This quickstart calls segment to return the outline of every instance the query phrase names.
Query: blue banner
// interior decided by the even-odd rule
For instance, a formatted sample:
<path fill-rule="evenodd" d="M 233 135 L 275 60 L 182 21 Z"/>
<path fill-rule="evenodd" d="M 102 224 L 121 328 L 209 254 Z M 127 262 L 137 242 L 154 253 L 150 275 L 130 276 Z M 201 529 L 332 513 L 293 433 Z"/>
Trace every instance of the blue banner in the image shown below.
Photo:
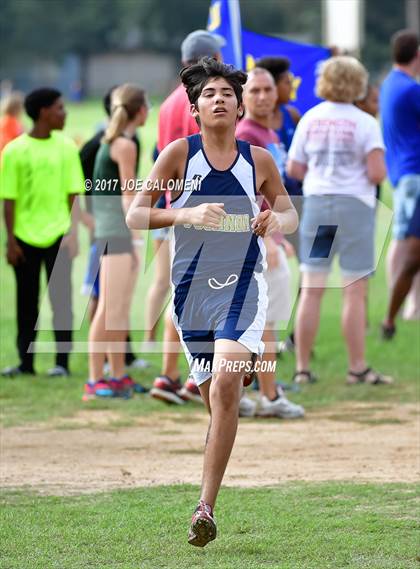
<path fill-rule="evenodd" d="M 293 90 L 290 102 L 303 113 L 321 101 L 315 94 L 315 86 L 318 66 L 324 60 L 331 56 L 330 50 L 324 47 L 294 42 L 267 35 L 258 34 L 242 28 L 243 68 L 248 71 L 255 66 L 255 61 L 265 56 L 285 56 L 290 60 L 293 86 Z"/>
<path fill-rule="evenodd" d="M 207 30 L 213 33 L 216 33 L 225 39 L 226 44 L 221 50 L 224 62 L 234 65 L 238 69 L 243 68 L 240 9 L 238 0 L 212 0 L 209 11 Z"/>
<path fill-rule="evenodd" d="M 224 37 L 226 44 L 222 49 L 223 61 L 248 71 L 255 66 L 255 61 L 265 56 L 286 56 L 291 62 L 291 68 L 293 87 L 291 103 L 303 113 L 321 101 L 315 94 L 315 87 L 318 65 L 324 60 L 331 56 L 330 50 L 321 46 L 305 44 L 282 39 L 277 37 L 255 33 L 241 27 L 239 0 L 212 0 L 210 7 L 207 29 Z"/>

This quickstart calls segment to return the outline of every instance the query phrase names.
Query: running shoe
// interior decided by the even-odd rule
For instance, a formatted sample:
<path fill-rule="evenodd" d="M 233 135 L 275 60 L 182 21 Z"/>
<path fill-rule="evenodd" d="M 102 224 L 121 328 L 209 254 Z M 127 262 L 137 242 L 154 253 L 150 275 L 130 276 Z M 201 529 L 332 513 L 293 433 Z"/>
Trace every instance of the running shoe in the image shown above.
<path fill-rule="evenodd" d="M 27 369 L 23 367 L 20 365 L 16 366 L 10 366 L 5 368 L 1 371 L 1 375 L 4 377 L 13 378 L 20 375 L 30 375 L 35 376 L 36 374 L 34 370 L 32 369 Z"/>
<path fill-rule="evenodd" d="M 253 400 L 248 397 L 244 391 L 240 400 L 239 405 L 239 417 L 253 417 L 255 414 L 257 406 L 257 403 Z"/>
<path fill-rule="evenodd" d="M 112 378 L 108 380 L 108 382 L 112 389 L 115 397 L 120 397 L 126 399 L 132 398 L 134 390 L 133 391 L 132 382 L 131 378 L 127 379 L 125 376 L 124 378 L 118 379 Z"/>
<path fill-rule="evenodd" d="M 395 337 L 396 329 L 395 325 L 390 325 L 384 322 L 381 325 L 381 336 L 383 340 L 391 340 Z"/>
<path fill-rule="evenodd" d="M 148 393 L 149 391 L 150 390 L 139 383 L 133 380 L 129 375 L 125 375 L 121 380 L 128 390 L 130 390 L 135 393 Z"/>
<path fill-rule="evenodd" d="M 199 547 L 203 547 L 216 538 L 217 530 L 215 519 L 214 519 L 212 507 L 201 500 L 200 501 L 192 517 L 192 520 L 188 536 L 188 542 L 192 545 Z"/>
<path fill-rule="evenodd" d="M 295 351 L 295 345 L 293 336 L 289 336 L 283 341 L 278 342 L 277 347 L 277 353 L 279 354 L 290 353 L 294 353 Z"/>
<path fill-rule="evenodd" d="M 204 404 L 200 391 L 191 375 L 189 376 L 186 381 L 182 387 L 178 392 L 178 395 L 185 401 L 192 401 L 200 404 Z"/>
<path fill-rule="evenodd" d="M 181 405 L 185 403 L 178 393 L 182 388 L 179 377 L 176 381 L 170 379 L 167 375 L 162 375 L 157 377 L 154 381 L 152 389 L 150 391 L 150 395 L 155 398 L 166 402 Z"/>
<path fill-rule="evenodd" d="M 109 381 L 108 380 L 100 379 L 94 383 L 86 382 L 84 388 L 84 393 L 82 399 L 83 401 L 87 401 L 92 399 L 101 398 L 109 398 L 114 397 L 114 391 Z"/>
<path fill-rule="evenodd" d="M 58 365 L 57 365 L 47 371 L 47 376 L 50 377 L 69 377 L 70 373 L 68 369 L 62 366 Z"/>
<path fill-rule="evenodd" d="M 272 401 L 264 395 L 260 397 L 260 404 L 255 414 L 260 417 L 277 417 L 285 419 L 293 419 L 302 418 L 305 413 L 303 407 L 288 400 L 283 394 L 279 393 L 278 399 Z"/>
<path fill-rule="evenodd" d="M 149 361 L 140 358 L 136 358 L 130 362 L 126 364 L 129 368 L 133 369 L 142 370 L 149 368 L 151 364 L 150 363 Z"/>

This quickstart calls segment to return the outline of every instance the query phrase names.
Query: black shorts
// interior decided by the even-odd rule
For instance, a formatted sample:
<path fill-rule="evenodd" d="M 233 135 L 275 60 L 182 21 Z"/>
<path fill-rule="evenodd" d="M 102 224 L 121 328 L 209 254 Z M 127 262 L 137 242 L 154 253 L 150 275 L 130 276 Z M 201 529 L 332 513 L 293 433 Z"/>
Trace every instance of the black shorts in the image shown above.
<path fill-rule="evenodd" d="M 133 251 L 132 239 L 127 237 L 111 237 L 109 238 L 104 238 L 96 239 L 96 243 L 99 255 L 114 255 L 127 253 L 131 254 Z"/>

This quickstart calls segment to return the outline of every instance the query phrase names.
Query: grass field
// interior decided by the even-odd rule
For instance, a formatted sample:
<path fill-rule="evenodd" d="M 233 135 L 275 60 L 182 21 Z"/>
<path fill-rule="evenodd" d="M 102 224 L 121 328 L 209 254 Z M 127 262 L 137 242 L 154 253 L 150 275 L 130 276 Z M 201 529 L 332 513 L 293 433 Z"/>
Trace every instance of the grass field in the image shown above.
<path fill-rule="evenodd" d="M 202 552 L 187 546 L 185 538 L 190 514 L 198 494 L 198 487 L 170 486 L 131 489 L 76 496 L 41 496 L 36 487 L 2 491 L 2 512 L 0 569 L 98 568 L 102 569 L 215 568 L 342 569 L 408 569 L 420 566 L 416 557 L 420 552 L 418 536 L 418 486 L 411 484 L 368 484 L 327 482 L 320 483 L 299 483 L 295 481 L 269 488 L 227 488 L 222 490 L 217 510 L 220 538 Z M 385 344 L 379 339 L 378 328 L 386 307 L 384 252 L 379 246 L 377 273 L 370 283 L 367 341 L 368 360 L 372 365 L 397 378 L 393 387 L 345 386 L 346 356 L 340 329 L 341 292 L 338 287 L 328 290 L 323 305 L 320 332 L 316 343 L 313 369 L 321 377 L 319 382 L 290 397 L 305 406 L 308 416 L 323 409 L 341 409 L 340 405 L 361 402 L 395 405 L 419 402 L 420 332 L 417 322 L 399 322 L 397 339 L 391 344 Z M 82 387 L 87 375 L 87 359 L 85 353 L 75 353 L 71 358 L 72 379 L 48 380 L 44 371 L 54 363 L 52 354 L 38 354 L 36 361 L 38 377 L 1 381 L 2 438 L 7 440 L 9 429 L 49 424 L 55 418 L 73 418 L 81 411 L 114 411 L 119 418 L 108 426 L 113 429 L 136 425 L 138 417 L 154 415 L 159 422 L 162 405 L 143 395 L 129 400 L 95 401 L 86 406 L 81 400 Z M 0 309 L 0 367 L 16 363 L 13 273 L 1 257 L 1 276 Z M 102 117 L 99 103 L 95 101 L 69 107 L 68 132 L 80 141 L 87 138 Z M 87 335 L 86 303 L 79 293 L 86 261 L 87 237 L 81 234 L 82 253 L 75 263 L 73 276 L 76 326 L 75 339 L 83 343 Z M 134 341 L 141 341 L 145 291 L 154 270 L 144 270 L 139 280 L 132 316 Z M 147 172 L 154 143 L 158 102 L 155 102 L 148 125 L 142 133 L 143 154 L 140 176 Z M 137 372 L 136 378 L 149 387 L 160 368 L 160 355 L 150 354 L 151 367 L 146 372 Z M 278 377 L 289 382 L 295 363 L 290 355 L 278 361 Z M 385 209 L 379 216 L 378 242 L 388 243 L 388 215 Z M 42 323 L 47 327 L 51 315 L 45 297 L 41 305 Z M 51 331 L 41 331 L 38 338 L 44 342 L 52 339 Z M 186 406 L 175 410 L 188 420 L 190 409 Z M 281 423 L 280 431 L 287 436 L 288 423 Z M 387 189 L 384 200 L 390 204 L 390 195 Z M 4 251 L 4 229 L 2 225 L 1 242 Z M 164 407 L 166 414 L 175 413 L 174 409 Z M 187 370 L 183 360 L 182 368 L 185 375 Z M 145 252 L 150 249 L 146 239 Z M 63 442 L 67 433 L 63 427 Z"/>

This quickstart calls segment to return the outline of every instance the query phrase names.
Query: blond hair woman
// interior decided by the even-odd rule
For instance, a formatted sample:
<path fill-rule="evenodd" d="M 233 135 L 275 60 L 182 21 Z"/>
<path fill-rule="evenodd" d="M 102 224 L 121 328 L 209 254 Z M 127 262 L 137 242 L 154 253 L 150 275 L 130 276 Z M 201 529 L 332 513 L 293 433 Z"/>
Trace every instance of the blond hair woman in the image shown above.
<path fill-rule="evenodd" d="M 374 270 L 375 186 L 385 178 L 384 147 L 378 123 L 374 118 L 352 104 L 364 97 L 367 89 L 368 75 L 363 65 L 353 57 L 339 55 L 324 62 L 317 84 L 317 94 L 326 100 L 307 112 L 298 125 L 289 153 L 288 172 L 290 176 L 303 180 L 304 204 L 300 227 L 302 290 L 298 305 L 296 330 L 297 368 L 294 379 L 299 383 L 315 381 L 315 377 L 309 367 L 310 355 L 318 328 L 321 302 L 334 255 L 338 255 L 343 281 L 342 327 L 348 353 L 347 383 L 390 383 L 392 379 L 374 371 L 367 365 L 365 357 L 365 302 L 367 278 Z"/>
<path fill-rule="evenodd" d="M 111 102 L 111 117 L 95 161 L 92 191 L 92 207 L 95 223 L 95 239 L 102 258 L 100 274 L 100 290 L 98 307 L 92 321 L 89 336 L 89 380 L 85 386 L 84 399 L 131 394 L 135 386 L 133 380 L 125 374 L 125 348 L 126 338 L 129 327 L 129 312 L 138 270 L 138 260 L 133 245 L 133 237 L 125 222 L 126 213 L 135 194 L 136 180 L 136 146 L 132 139 L 137 128 L 144 125 L 148 114 L 148 103 L 144 91 L 135 85 L 125 84 L 113 90 Z M 106 381 L 102 376 L 105 354 L 109 362 L 111 379 Z"/>

